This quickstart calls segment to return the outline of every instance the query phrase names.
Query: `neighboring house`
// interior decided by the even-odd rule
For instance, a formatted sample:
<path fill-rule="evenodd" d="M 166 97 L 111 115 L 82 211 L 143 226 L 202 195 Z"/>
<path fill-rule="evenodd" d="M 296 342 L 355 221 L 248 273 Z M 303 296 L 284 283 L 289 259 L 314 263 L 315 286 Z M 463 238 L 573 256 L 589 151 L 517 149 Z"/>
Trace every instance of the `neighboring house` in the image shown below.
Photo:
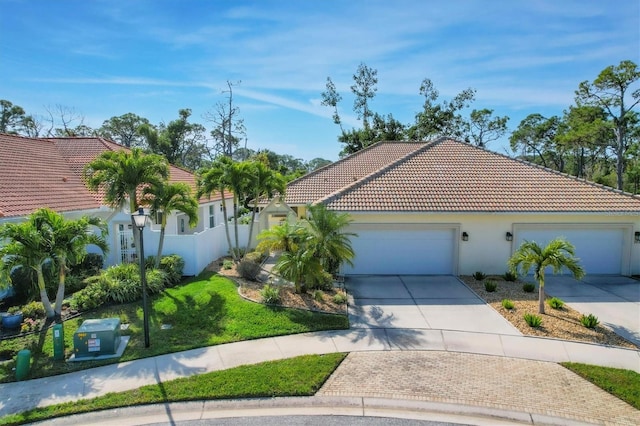
<path fill-rule="evenodd" d="M 476 271 L 500 275 L 507 270 L 506 261 L 524 240 L 533 240 L 543 245 L 555 237 L 564 236 L 573 244 L 587 274 L 640 274 L 640 197 L 579 179 L 451 139 L 443 138 L 431 142 L 381 142 L 289 183 L 285 198 L 272 200 L 261 212 L 260 222 L 263 229 L 290 217 L 305 218 L 307 204 L 324 203 L 331 210 L 348 213 L 354 221 L 348 230 L 359 234 L 351 239 L 356 255 L 353 267 L 344 266 L 344 274 L 470 274 Z"/>
<path fill-rule="evenodd" d="M 99 216 L 108 223 L 110 251 L 105 260 L 106 266 L 134 260 L 133 238 L 130 211 L 114 210 L 105 204 L 102 194 L 89 192 L 81 178 L 84 167 L 104 151 L 127 150 L 122 146 L 99 137 L 59 138 L 28 138 L 14 135 L 0 134 L 0 223 L 8 221 L 19 221 L 39 207 L 48 207 L 70 217 L 79 217 L 83 215 Z M 168 217 L 163 254 L 177 253 L 185 259 L 185 275 L 196 275 L 212 261 L 229 252 L 225 237 L 221 198 L 220 194 L 199 200 L 199 221 L 196 227 L 190 228 L 184 214 L 172 214 Z M 160 227 L 156 218 L 151 218 L 150 225 L 145 230 L 145 256 L 156 255 Z M 187 182 L 195 191 L 196 181 L 194 174 L 174 166 L 170 166 L 170 182 Z"/>

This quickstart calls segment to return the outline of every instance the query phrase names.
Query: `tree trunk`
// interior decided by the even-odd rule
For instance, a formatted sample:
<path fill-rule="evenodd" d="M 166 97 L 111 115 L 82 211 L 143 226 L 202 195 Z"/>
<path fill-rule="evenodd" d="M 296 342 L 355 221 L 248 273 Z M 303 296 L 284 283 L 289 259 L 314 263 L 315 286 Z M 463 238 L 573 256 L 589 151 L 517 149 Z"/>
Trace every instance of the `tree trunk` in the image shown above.
<path fill-rule="evenodd" d="M 235 247 L 233 257 L 236 262 L 240 260 L 238 254 L 239 256 L 239 250 L 238 227 L 238 206 L 237 195 L 234 194 L 234 203 L 233 207 L 234 213 L 234 229 L 235 233 L 234 237 L 235 243 Z"/>
<path fill-rule="evenodd" d="M 154 264 L 155 269 L 159 269 L 162 254 L 164 238 L 165 234 L 165 227 L 164 223 L 165 219 L 163 216 L 163 224 L 161 227 L 158 249 L 155 261 L 155 266 Z"/>
<path fill-rule="evenodd" d="M 248 252 L 251 246 L 252 236 L 255 218 L 255 212 L 257 208 L 257 195 L 254 199 L 254 205 L 252 209 L 251 222 L 250 221 L 249 233 L 247 243 L 247 250 Z"/>
<path fill-rule="evenodd" d="M 44 277 L 41 265 L 39 265 L 36 269 L 38 284 L 41 300 L 43 304 L 46 314 L 47 318 L 55 318 L 55 313 L 47 294 L 45 284 Z"/>
<path fill-rule="evenodd" d="M 64 299 L 66 278 L 66 259 L 60 259 L 59 276 L 59 283 L 56 296 L 55 303 L 54 314 L 57 316 L 61 316 L 62 308 L 62 304 Z"/>
<path fill-rule="evenodd" d="M 617 182 L 617 189 L 622 190 L 624 189 L 623 183 L 624 161 L 624 155 L 625 151 L 624 142 L 624 130 L 620 127 L 616 132 L 617 145 L 616 150 L 616 160 Z"/>
<path fill-rule="evenodd" d="M 221 187 L 220 191 L 222 196 L 223 215 L 225 231 L 228 244 L 229 250 L 231 253 L 233 259 L 236 260 L 234 252 L 231 241 L 229 230 L 229 225 L 225 197 L 224 191 Z"/>
<path fill-rule="evenodd" d="M 545 296 L 544 285 L 545 283 L 544 272 L 543 270 L 539 276 L 539 313 L 544 315 L 545 311 L 545 304 L 544 306 Z"/>

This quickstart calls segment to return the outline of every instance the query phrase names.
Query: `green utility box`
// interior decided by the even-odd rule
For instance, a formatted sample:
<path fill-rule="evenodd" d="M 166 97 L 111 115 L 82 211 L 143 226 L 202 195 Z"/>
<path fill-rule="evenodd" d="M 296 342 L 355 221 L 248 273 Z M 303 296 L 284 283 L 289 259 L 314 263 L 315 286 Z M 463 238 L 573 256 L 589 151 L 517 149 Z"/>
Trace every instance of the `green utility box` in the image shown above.
<path fill-rule="evenodd" d="M 25 380 L 28 376 L 30 371 L 31 361 L 31 352 L 25 348 L 24 350 L 20 350 L 17 354 L 16 363 L 16 380 L 20 381 Z"/>
<path fill-rule="evenodd" d="M 108 318 L 104 319 L 85 320 L 74 334 L 74 353 L 76 357 L 89 357 L 103 355 L 110 355 L 115 354 L 120 344 L 121 339 L 120 330 L 120 318 Z"/>
<path fill-rule="evenodd" d="M 53 326 L 52 334 L 53 332 L 53 356 L 54 360 L 64 360 L 65 356 L 64 343 L 64 329 L 62 324 L 57 324 Z"/>

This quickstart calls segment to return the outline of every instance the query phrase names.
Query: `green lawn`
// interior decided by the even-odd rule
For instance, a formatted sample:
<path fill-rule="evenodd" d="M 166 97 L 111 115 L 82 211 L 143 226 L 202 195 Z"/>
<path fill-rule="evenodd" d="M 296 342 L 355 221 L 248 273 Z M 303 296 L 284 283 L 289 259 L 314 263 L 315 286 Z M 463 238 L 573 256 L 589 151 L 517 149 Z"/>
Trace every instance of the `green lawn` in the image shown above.
<path fill-rule="evenodd" d="M 640 410 L 640 375 L 634 371 L 576 363 L 565 362 L 560 364 L 604 390 Z"/>
<path fill-rule="evenodd" d="M 70 356 L 73 350 L 73 334 L 85 319 L 117 317 L 124 323 L 130 324 L 128 330 L 123 331 L 122 335 L 130 335 L 131 339 L 123 355 L 119 360 L 93 361 L 70 363 L 63 361 L 52 361 L 53 346 L 51 329 L 44 335 L 35 335 L 3 341 L 1 350 L 31 349 L 33 360 L 30 378 L 49 376 L 111 363 L 126 361 L 217 344 L 275 336 L 322 330 L 348 329 L 348 318 L 344 315 L 332 315 L 292 309 L 274 308 L 244 300 L 238 295 L 236 285 L 227 278 L 211 273 L 205 273 L 179 286 L 168 290 L 152 299 L 150 322 L 150 348 L 144 349 L 142 311 L 140 302 L 102 308 L 64 322 L 66 354 Z M 0 363 L 0 382 L 13 381 L 15 362 Z M 161 324 L 170 324 L 172 329 L 161 330 Z"/>
<path fill-rule="evenodd" d="M 114 408 L 147 404 L 197 400 L 289 396 L 307 396 L 314 395 L 347 354 L 334 353 L 325 355 L 310 355 L 240 367 L 175 380 L 156 385 L 150 385 L 126 392 L 112 393 L 89 400 L 82 400 L 35 409 L 27 412 L 0 418 L 0 425 L 16 425 L 76 414 Z"/>

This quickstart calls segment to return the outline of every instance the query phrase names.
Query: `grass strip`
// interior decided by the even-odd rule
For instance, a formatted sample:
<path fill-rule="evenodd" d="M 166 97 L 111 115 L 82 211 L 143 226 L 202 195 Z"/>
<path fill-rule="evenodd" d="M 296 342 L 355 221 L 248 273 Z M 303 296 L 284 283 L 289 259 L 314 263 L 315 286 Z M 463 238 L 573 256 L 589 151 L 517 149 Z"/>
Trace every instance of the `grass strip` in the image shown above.
<path fill-rule="evenodd" d="M 640 410 L 640 374 L 634 371 L 614 368 L 597 366 L 578 363 L 564 362 L 561 365 L 606 391 L 631 405 L 635 408 Z"/>
<path fill-rule="evenodd" d="M 159 384 L 149 385 L 133 390 L 109 394 L 91 399 L 81 400 L 34 409 L 21 413 L 0 418 L 0 425 L 17 425 L 64 416 L 109 409 L 149 404 L 199 400 L 296 396 L 310 396 L 315 394 L 346 356 L 343 352 L 323 355 L 309 355 L 245 366 L 178 379 Z"/>

